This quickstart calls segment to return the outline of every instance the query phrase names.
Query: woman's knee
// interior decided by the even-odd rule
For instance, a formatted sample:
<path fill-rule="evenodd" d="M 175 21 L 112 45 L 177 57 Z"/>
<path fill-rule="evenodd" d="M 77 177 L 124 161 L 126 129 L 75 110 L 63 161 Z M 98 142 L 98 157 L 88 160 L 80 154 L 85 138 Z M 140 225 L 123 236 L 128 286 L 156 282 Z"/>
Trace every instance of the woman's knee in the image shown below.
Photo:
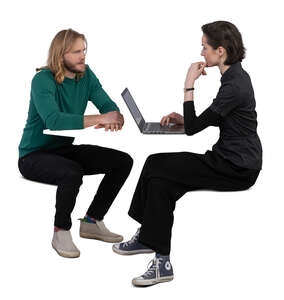
<path fill-rule="evenodd" d="M 155 153 L 157 154 L 152 154 L 147 157 L 145 164 L 146 169 L 149 170 L 156 171 L 160 172 L 168 163 L 168 157 L 166 153 Z"/>

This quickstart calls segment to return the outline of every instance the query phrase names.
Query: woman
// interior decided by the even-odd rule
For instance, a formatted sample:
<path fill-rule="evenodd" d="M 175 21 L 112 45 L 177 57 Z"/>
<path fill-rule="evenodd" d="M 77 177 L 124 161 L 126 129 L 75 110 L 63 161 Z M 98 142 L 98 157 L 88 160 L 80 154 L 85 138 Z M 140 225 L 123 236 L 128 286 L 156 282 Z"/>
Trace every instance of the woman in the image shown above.
<path fill-rule="evenodd" d="M 143 275 L 133 279 L 133 285 L 150 285 L 171 280 L 173 279 L 173 271 L 170 261 L 170 249 L 171 231 L 173 223 L 173 213 L 176 201 L 189 191 L 200 189 L 209 189 L 221 191 L 236 191 L 248 189 L 255 183 L 262 166 L 262 146 L 256 131 L 257 125 L 254 94 L 249 75 L 242 69 L 241 62 L 245 55 L 245 50 L 240 32 L 233 24 L 223 21 L 218 21 L 202 26 L 203 35 L 202 40 L 203 49 L 201 54 L 206 61 L 193 63 L 189 69 L 185 80 L 184 99 L 184 116 L 172 113 L 162 118 L 161 124 L 166 125 L 170 123 L 184 124 L 186 135 L 192 135 L 210 126 L 217 126 L 221 129 L 219 139 L 212 149 L 204 154 L 199 154 L 186 152 L 174 153 L 165 153 L 150 155 L 146 161 L 135 191 L 129 212 L 130 216 L 141 224 L 141 226 L 131 240 L 125 243 L 114 244 L 113 249 L 116 253 L 124 255 L 157 252 L 148 271 Z M 219 66 L 221 76 L 221 86 L 217 95 L 212 104 L 198 117 L 195 114 L 193 89 L 195 81 L 202 75 L 206 75 L 205 67 Z"/>

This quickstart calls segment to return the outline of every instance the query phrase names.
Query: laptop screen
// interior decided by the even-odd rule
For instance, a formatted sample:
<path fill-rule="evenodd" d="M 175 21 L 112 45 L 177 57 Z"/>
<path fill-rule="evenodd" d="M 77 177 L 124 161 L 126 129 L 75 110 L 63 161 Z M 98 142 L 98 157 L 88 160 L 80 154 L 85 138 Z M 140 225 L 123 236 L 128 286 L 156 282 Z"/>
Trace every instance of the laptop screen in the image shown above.
<path fill-rule="evenodd" d="M 121 94 L 126 104 L 132 115 L 140 130 L 142 133 L 143 128 L 145 124 L 145 121 L 134 100 L 130 93 L 128 89 L 126 88 Z"/>

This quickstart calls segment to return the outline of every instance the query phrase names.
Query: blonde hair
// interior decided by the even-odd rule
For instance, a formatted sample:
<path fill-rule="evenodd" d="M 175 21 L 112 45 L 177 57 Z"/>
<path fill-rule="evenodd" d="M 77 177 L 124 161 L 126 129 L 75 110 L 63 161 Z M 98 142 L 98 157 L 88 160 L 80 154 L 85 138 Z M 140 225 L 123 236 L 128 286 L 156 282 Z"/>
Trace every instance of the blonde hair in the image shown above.
<path fill-rule="evenodd" d="M 51 43 L 49 50 L 47 62 L 47 66 L 41 67 L 35 70 L 38 71 L 45 69 L 49 69 L 53 72 L 56 82 L 60 84 L 63 82 L 64 78 L 65 69 L 63 61 L 63 56 L 66 52 L 70 50 L 74 42 L 79 38 L 83 39 L 85 43 L 87 49 L 87 41 L 84 35 L 79 33 L 75 31 L 71 29 L 61 31 L 56 34 Z M 76 74 L 76 79 L 80 78 L 85 74 L 83 73 Z"/>

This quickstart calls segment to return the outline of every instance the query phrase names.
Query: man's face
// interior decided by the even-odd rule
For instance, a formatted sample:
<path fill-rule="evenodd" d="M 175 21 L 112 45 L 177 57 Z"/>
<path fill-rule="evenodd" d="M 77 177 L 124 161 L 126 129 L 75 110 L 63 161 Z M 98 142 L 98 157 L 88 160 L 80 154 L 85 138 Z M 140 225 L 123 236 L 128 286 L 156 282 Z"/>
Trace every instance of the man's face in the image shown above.
<path fill-rule="evenodd" d="M 84 40 L 80 38 L 78 38 L 74 43 L 72 47 L 69 51 L 64 54 L 63 59 L 64 67 L 69 71 L 76 74 L 76 73 L 80 73 L 84 72 L 86 67 L 85 66 L 86 46 Z"/>

